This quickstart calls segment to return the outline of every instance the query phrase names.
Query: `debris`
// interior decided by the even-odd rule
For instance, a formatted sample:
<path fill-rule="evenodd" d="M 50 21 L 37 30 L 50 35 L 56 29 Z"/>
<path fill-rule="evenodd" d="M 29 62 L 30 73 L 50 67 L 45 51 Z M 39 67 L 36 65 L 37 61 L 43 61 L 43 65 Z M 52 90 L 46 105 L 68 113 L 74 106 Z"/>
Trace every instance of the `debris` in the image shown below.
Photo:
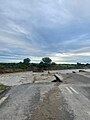
<path fill-rule="evenodd" d="M 51 81 L 53 82 L 62 82 L 61 78 L 62 79 L 58 74 L 53 75 L 55 76 L 56 80 Z"/>

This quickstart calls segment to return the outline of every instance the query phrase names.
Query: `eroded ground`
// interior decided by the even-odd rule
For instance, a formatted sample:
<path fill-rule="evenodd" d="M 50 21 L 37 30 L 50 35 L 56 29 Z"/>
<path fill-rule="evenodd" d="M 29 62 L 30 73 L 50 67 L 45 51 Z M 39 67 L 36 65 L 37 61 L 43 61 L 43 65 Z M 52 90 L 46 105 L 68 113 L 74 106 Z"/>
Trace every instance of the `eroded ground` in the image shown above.
<path fill-rule="evenodd" d="M 4 97 L 6 96 L 6 97 L 5 101 L 1 104 L 0 105 L 0 120 L 90 120 L 90 80 L 89 76 L 90 74 L 88 70 L 88 72 L 80 73 L 76 70 L 76 73 L 72 73 L 71 69 L 70 71 L 51 71 L 50 71 L 49 75 L 48 72 L 40 73 L 27 72 L 21 73 L 6 74 L 0 75 L 0 82 L 5 84 L 8 85 L 12 86 L 10 90 L 8 92 Z M 61 77 L 63 81 L 62 83 L 58 83 L 50 82 L 55 79 L 54 74 L 56 73 L 61 76 Z"/>

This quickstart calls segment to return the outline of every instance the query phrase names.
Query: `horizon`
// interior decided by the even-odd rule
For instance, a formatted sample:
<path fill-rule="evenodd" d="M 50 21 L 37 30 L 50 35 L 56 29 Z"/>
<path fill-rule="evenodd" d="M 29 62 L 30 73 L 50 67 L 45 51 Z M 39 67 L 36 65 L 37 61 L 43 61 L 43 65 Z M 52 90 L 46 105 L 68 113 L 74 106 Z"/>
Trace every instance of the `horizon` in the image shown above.
<path fill-rule="evenodd" d="M 53 62 L 58 63 L 68 63 L 68 64 L 80 62 L 81 63 L 90 63 L 90 12 L 89 14 L 90 8 L 90 1 L 88 0 L 74 0 L 76 1 L 68 0 L 69 1 L 64 0 L 60 0 L 56 1 L 52 0 L 38 0 L 40 1 L 35 0 L 31 1 L 32 0 L 25 0 L 27 1 L 21 0 L 0 0 L 0 62 L 6 63 L 19 62 L 23 60 L 23 58 L 30 58 L 33 63 L 39 63 L 43 57 L 47 56 L 51 58 Z"/>
<path fill-rule="evenodd" d="M 76 65 L 78 63 L 83 64 L 90 64 L 90 63 L 79 62 L 75 63 L 76 62 L 56 62 L 52 61 L 51 63 L 62 64 L 69 64 Z M 4 62 L 0 62 L 1 64 L 5 64 L 4 63 L 6 64 L 11 63 L 16 63 L 16 64 L 22 62 L 23 64 L 23 60 L 19 61 L 18 59 L 17 63 L 16 61 Z M 38 64 L 42 61 L 35 62 L 32 62 L 32 60 L 29 62 L 32 63 Z"/>

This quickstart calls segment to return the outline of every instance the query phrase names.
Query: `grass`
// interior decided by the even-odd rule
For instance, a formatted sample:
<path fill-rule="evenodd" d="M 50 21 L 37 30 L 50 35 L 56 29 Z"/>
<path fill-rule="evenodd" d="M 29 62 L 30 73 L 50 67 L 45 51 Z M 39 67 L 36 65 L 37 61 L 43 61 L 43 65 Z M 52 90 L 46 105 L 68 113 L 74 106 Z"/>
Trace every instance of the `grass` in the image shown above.
<path fill-rule="evenodd" d="M 0 90 L 3 90 L 7 87 L 5 85 L 1 84 L 0 85 Z"/>

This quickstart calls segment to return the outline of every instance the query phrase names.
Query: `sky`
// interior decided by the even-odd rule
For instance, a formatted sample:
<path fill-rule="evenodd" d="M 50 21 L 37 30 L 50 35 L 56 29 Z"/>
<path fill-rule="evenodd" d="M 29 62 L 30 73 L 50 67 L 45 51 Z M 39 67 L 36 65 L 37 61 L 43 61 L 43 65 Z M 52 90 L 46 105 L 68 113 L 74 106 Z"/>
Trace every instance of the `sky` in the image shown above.
<path fill-rule="evenodd" d="M 32 63 L 33 62 L 40 62 L 43 57 L 49 57 L 51 58 L 53 62 L 60 63 L 75 63 L 79 62 L 84 63 L 90 63 L 90 0 L 0 0 L 0 62 L 17 62 L 21 61 L 25 58 L 30 58 Z"/>

